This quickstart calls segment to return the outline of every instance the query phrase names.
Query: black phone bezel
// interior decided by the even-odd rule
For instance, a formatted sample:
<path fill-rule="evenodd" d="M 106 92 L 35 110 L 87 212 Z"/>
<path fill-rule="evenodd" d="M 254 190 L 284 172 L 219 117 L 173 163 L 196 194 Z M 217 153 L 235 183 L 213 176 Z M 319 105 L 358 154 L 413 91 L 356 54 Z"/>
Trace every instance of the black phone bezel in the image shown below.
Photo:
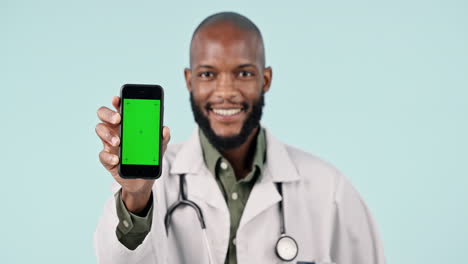
<path fill-rule="evenodd" d="M 118 170 L 119 174 L 122 178 L 133 179 L 137 178 L 150 179 L 156 179 L 161 176 L 162 168 L 162 144 L 163 138 L 162 134 L 163 126 L 164 96 L 163 89 L 160 85 L 146 84 L 124 84 L 121 88 L 120 96 L 121 100 L 120 108 L 120 112 L 122 119 L 119 130 L 119 134 L 121 141 L 119 148 L 119 159 Z M 123 122 L 125 122 L 125 118 L 123 114 L 124 110 L 123 99 L 155 99 L 160 100 L 161 109 L 160 110 L 160 137 L 158 149 L 159 153 L 159 165 L 134 165 L 122 164 L 121 158 L 122 156 L 123 134 Z"/>

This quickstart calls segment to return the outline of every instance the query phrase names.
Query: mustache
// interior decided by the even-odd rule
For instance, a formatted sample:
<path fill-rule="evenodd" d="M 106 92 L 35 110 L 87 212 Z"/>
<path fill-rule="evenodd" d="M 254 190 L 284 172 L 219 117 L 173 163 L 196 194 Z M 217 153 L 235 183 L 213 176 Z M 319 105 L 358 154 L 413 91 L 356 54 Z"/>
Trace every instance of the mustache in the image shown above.
<path fill-rule="evenodd" d="M 204 106 L 198 105 L 195 101 L 192 93 L 190 93 L 190 102 L 195 121 L 201 130 L 207 137 L 209 141 L 216 149 L 220 150 L 233 149 L 238 147 L 244 143 L 253 130 L 255 128 L 259 126 L 263 110 L 264 102 L 264 92 L 262 92 L 258 101 L 254 102 L 250 105 L 244 102 L 237 102 L 232 105 L 243 105 L 245 108 L 250 107 L 250 109 L 246 119 L 243 124 L 241 130 L 238 135 L 227 137 L 219 137 L 212 128 L 208 117 L 202 111 L 205 106 L 211 106 L 214 102 L 211 101 Z M 232 103 L 233 100 L 225 100 Z"/>

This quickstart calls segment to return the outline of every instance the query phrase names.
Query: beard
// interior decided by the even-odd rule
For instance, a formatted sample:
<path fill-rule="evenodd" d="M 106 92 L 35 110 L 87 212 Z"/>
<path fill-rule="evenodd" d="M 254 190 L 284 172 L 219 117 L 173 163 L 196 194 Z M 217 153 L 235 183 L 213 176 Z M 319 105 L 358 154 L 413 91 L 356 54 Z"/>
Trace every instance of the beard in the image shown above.
<path fill-rule="evenodd" d="M 242 103 L 243 107 L 243 111 L 249 112 L 248 111 L 251 106 L 252 109 L 248 115 L 242 126 L 241 131 L 236 135 L 226 137 L 218 136 L 212 128 L 210 122 L 208 118 L 202 111 L 202 106 L 198 106 L 193 97 L 192 91 L 190 94 L 190 100 L 191 106 L 194 116 L 196 122 L 207 138 L 210 143 L 218 150 L 225 150 L 237 148 L 247 141 L 249 136 L 255 128 L 259 127 L 263 109 L 264 103 L 264 93 L 263 90 L 260 97 L 255 103 L 250 106 L 246 103 Z M 208 103 L 204 108 L 209 112 L 210 106 Z"/>

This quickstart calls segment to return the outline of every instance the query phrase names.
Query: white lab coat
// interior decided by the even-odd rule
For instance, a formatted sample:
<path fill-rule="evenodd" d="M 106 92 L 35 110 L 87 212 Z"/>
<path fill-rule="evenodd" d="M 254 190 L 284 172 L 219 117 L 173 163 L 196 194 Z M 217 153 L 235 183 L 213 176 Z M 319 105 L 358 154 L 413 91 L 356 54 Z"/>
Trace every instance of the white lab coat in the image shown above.
<path fill-rule="evenodd" d="M 330 165 L 312 155 L 282 143 L 274 138 L 266 128 L 267 148 L 265 169 L 260 179 L 253 187 L 243 213 L 236 236 L 237 258 L 239 264 L 282 263 L 275 253 L 275 245 L 280 235 L 280 217 L 279 202 L 282 198 L 274 183 L 282 181 L 287 234 L 294 237 L 300 247 L 297 258 L 290 263 L 304 262 L 350 264 L 381 264 L 385 263 L 382 245 L 375 223 L 368 208 L 358 193 L 341 173 Z M 164 155 L 162 176 L 155 183 L 153 190 L 154 206 L 152 228 L 142 243 L 133 251 L 128 249 L 117 240 L 116 227 L 118 223 L 114 195 L 106 203 L 94 235 L 95 253 L 100 264 L 127 264 L 134 263 L 149 264 L 208 263 L 207 247 L 204 242 L 200 225 L 194 210 L 188 207 L 179 207 L 173 215 L 169 236 L 165 234 L 164 219 L 167 208 L 177 200 L 179 193 L 179 174 L 186 174 L 188 198 L 197 203 L 203 212 L 207 226 L 207 234 L 215 264 L 224 264 L 229 242 L 230 220 L 228 208 L 214 177 L 205 166 L 197 128 L 190 139 L 182 144 L 170 145 Z M 113 194 L 121 188 L 115 182 L 112 187 Z"/>

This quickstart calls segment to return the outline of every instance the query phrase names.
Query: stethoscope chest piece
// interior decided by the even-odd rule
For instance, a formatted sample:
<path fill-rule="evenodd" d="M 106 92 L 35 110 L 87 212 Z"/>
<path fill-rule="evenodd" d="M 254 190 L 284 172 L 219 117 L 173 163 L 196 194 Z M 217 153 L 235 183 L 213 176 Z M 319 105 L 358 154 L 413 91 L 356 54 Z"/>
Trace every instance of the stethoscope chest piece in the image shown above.
<path fill-rule="evenodd" d="M 276 244 L 276 253 L 279 258 L 284 261 L 291 261 L 295 259 L 297 257 L 298 253 L 298 245 L 296 241 L 290 236 L 283 234 L 278 240 Z"/>

